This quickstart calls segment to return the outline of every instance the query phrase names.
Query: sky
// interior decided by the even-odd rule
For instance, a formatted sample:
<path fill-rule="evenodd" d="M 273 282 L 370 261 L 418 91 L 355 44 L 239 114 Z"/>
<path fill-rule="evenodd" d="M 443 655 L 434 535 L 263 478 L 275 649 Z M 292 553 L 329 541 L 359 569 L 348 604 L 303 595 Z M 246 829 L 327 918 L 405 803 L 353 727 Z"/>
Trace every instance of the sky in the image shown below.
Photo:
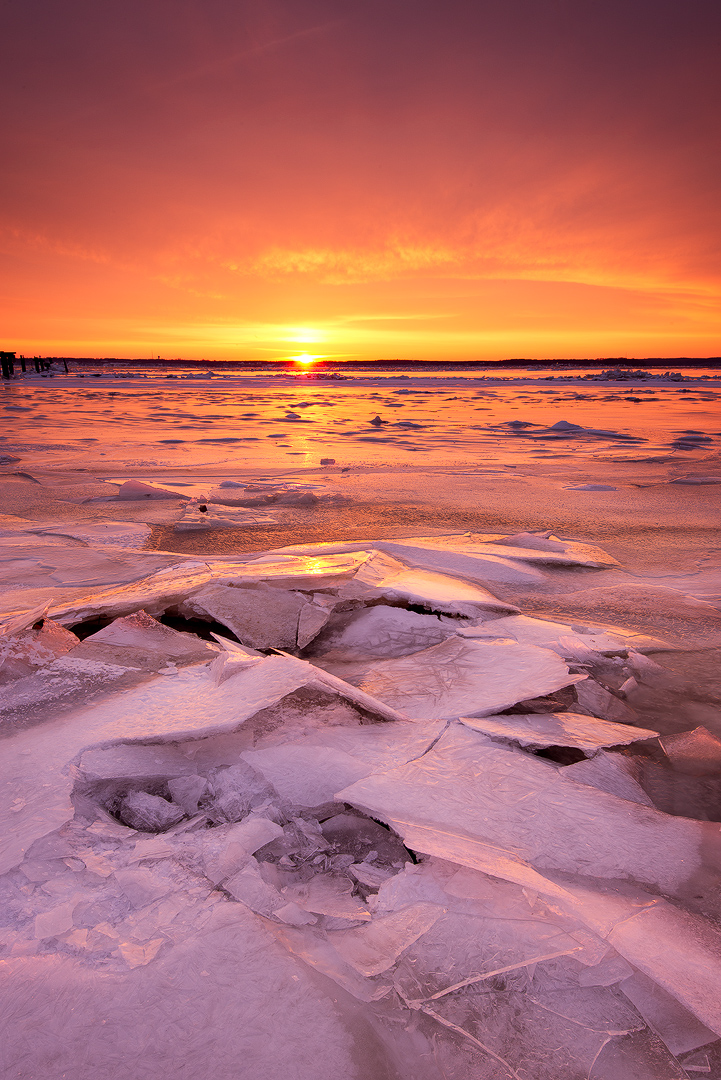
<path fill-rule="evenodd" d="M 719 139 L 721 5 L 712 0 L 132 0 L 27 0 L 3 6 L 3 117 L 0 213 L 2 348 L 42 355 L 264 360 L 294 357 L 472 360 L 517 357 L 703 356 L 721 355 Z"/>

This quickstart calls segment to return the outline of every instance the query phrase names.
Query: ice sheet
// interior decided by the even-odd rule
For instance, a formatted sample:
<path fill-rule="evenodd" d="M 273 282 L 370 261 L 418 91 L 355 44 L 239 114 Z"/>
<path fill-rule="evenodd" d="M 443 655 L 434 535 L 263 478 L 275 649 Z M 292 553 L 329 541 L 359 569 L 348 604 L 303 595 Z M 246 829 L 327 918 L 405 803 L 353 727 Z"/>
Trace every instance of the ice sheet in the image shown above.
<path fill-rule="evenodd" d="M 437 721 L 413 724 L 400 721 L 392 724 L 330 729 L 321 733 L 315 732 L 276 746 L 244 752 L 243 759 L 266 778 L 284 799 L 295 805 L 313 807 L 332 799 L 339 790 L 379 769 L 393 768 L 423 754 L 443 730 L 445 723 Z"/>
<path fill-rule="evenodd" d="M 564 712 L 543 714 L 539 713 L 503 716 L 488 716 L 481 718 L 459 718 L 467 727 L 491 736 L 529 747 L 571 746 L 593 753 L 603 747 L 628 744 L 657 736 L 657 732 L 640 728 L 633 728 L 600 720 L 577 713 Z"/>
<path fill-rule="evenodd" d="M 591 785 L 616 796 L 646 806 L 654 806 L 652 801 L 634 775 L 633 763 L 623 755 L 600 752 L 589 759 L 566 766 L 564 770 L 565 775 L 578 782 Z"/>
<path fill-rule="evenodd" d="M 214 503 L 192 500 L 183 508 L 183 516 L 174 524 L 174 531 L 179 533 L 224 528 L 239 528 L 277 523 L 277 519 L 267 513 L 236 507 L 215 505 Z"/>
<path fill-rule="evenodd" d="M 372 607 L 334 617 L 314 650 L 324 657 L 352 660 L 363 657 L 386 659 L 409 655 L 439 643 L 456 632 L 460 620 L 449 617 L 424 614 L 398 607 L 379 604 Z"/>
<path fill-rule="evenodd" d="M 505 709 L 526 698 L 542 696 L 585 679 L 585 675 L 571 675 L 567 667 L 555 653 L 537 647 L 508 642 L 474 641 L 455 636 L 438 645 L 399 659 L 352 664 L 331 663 L 323 666 L 397 709 L 416 719 L 450 718 L 465 715 L 489 715 Z"/>
<path fill-rule="evenodd" d="M 336 796 L 387 822 L 405 837 L 408 826 L 419 825 L 449 840 L 448 858 L 454 859 L 453 837 L 472 837 L 542 871 L 558 870 L 583 875 L 641 881 L 671 892 L 678 890 L 702 865 L 701 849 L 706 837 L 705 823 L 670 816 L 565 778 L 563 770 L 538 758 L 496 745 L 461 724 L 452 724 L 428 754 L 404 766 L 368 777 L 339 792 Z"/>
<path fill-rule="evenodd" d="M 236 1080 L 240 1061 L 244 1080 L 357 1080 L 360 1056 L 331 1001 L 309 975 L 304 965 L 293 959 L 241 904 L 218 904 L 208 920 L 166 955 L 161 950 L 152 963 L 122 974 L 85 967 L 68 958 L 19 957 L 4 965 L 3 975 L 12 981 L 13 991 L 6 996 L 4 1057 L 7 1075 L 18 1075 L 30 1065 L 35 1080 L 55 1080 L 64 1073 L 85 1080 L 111 1075 L 114 1080 L 138 1080 L 139 1072 L 194 1078 L 207 1075 L 210 1064 L 215 1080 Z"/>
<path fill-rule="evenodd" d="M 66 654 L 78 645 L 78 638 L 73 634 L 51 620 L 39 618 L 36 627 L 30 626 L 15 633 L 0 634 L 0 685 L 33 673 L 45 665 Z"/>
<path fill-rule="evenodd" d="M 264 585 L 253 588 L 235 588 L 224 585 L 213 585 L 192 596 L 181 608 L 182 612 L 191 615 L 206 615 L 222 623 L 244 644 L 255 649 L 271 648 L 293 649 L 297 647 L 300 615 L 303 609 L 310 606 L 301 594 Z"/>
<path fill-rule="evenodd" d="M 366 595 L 374 593 L 390 599 L 399 599 L 447 613 L 465 615 L 473 617 L 484 611 L 517 611 L 514 606 L 499 600 L 486 590 L 448 575 L 424 569 L 413 569 L 377 550 L 367 558 L 358 570 L 351 585 L 340 591 L 342 595 Z"/>

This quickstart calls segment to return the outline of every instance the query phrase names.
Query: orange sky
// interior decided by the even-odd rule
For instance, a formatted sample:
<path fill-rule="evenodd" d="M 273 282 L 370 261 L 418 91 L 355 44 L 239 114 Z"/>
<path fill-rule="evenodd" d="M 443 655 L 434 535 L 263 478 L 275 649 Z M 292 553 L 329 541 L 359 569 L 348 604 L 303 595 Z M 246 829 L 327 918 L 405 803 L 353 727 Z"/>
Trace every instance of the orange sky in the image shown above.
<path fill-rule="evenodd" d="M 2 347 L 29 354 L 271 359 L 304 353 L 341 358 L 491 359 L 512 356 L 704 356 L 721 354 L 719 247 L 719 6 L 716 0 L 466 0 L 285 0 L 128 0 L 119 6 L 79 0 L 26 0 L 5 7 L 3 85 L 10 106 L 2 168 Z"/>

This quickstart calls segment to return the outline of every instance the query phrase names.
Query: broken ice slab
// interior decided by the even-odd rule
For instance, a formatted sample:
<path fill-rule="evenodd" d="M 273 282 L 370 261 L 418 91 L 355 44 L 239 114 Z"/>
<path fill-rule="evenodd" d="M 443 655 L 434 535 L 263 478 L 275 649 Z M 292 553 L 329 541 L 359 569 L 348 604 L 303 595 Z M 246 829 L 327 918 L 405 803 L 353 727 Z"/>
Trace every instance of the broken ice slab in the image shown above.
<path fill-rule="evenodd" d="M 545 575 L 526 561 L 518 562 L 506 557 L 500 552 L 485 551 L 473 545 L 455 546 L 436 544 L 431 540 L 419 543 L 414 540 L 401 542 L 376 542 L 374 547 L 418 571 L 433 572 L 452 575 L 467 580 L 488 583 L 496 582 L 517 585 L 542 582 Z"/>
<path fill-rule="evenodd" d="M 370 773 L 371 767 L 342 750 L 325 746 L 299 744 L 294 742 L 275 747 L 245 752 L 242 756 L 274 786 L 283 799 L 298 807 L 313 807 L 332 800 L 336 792 Z"/>
<path fill-rule="evenodd" d="M 223 889 L 236 899 L 258 914 L 270 917 L 278 908 L 282 907 L 289 902 L 281 893 L 261 877 L 257 862 L 252 856 L 248 855 L 242 868 L 223 882 Z"/>
<path fill-rule="evenodd" d="M 179 501 L 186 501 L 189 497 L 179 492 L 149 484 L 132 478 L 120 485 L 116 499 L 121 500 L 164 500 L 173 499 Z"/>
<path fill-rule="evenodd" d="M 183 665 L 210 659 L 217 655 L 216 649 L 191 634 L 180 633 L 159 623 L 141 610 L 115 622 L 80 642 L 71 634 L 75 644 L 70 652 L 0 692 L 0 718 L 25 725 L 38 722 L 58 712 L 87 702 L 104 690 L 113 692 L 140 684 L 156 671 L 177 675 L 177 662 Z"/>
<path fill-rule="evenodd" d="M 73 655 L 73 651 L 45 665 L 34 674 L 26 676 L 0 688 L 0 720 L 7 731 L 14 726 L 25 727 L 49 719 L 54 719 L 63 711 L 79 707 L 105 693 L 112 693 L 135 686 L 149 677 L 148 673 L 136 668 Z"/>
<path fill-rule="evenodd" d="M 277 923 L 268 923 L 268 928 L 282 945 L 292 954 L 331 979 L 358 1000 L 364 1002 L 377 1001 L 387 996 L 391 989 L 391 984 L 386 981 L 364 978 L 357 970 L 344 960 L 328 940 L 327 936 L 316 931 L 301 930 L 295 929 L 291 926 L 282 926 Z M 280 913 L 286 911 L 286 907 L 274 910 L 275 919 L 282 917 Z"/>
<path fill-rule="evenodd" d="M 314 602 L 304 605 L 301 609 L 299 614 L 297 636 L 297 647 L 302 650 L 317 636 L 326 624 L 330 613 L 329 609 Z"/>
<path fill-rule="evenodd" d="M 292 926 L 301 926 L 316 925 L 318 921 L 316 916 L 300 907 L 295 903 L 291 901 L 274 910 L 273 916 L 282 922 Z"/>
<path fill-rule="evenodd" d="M 35 623 L 14 632 L 0 635 L 0 684 L 4 684 L 34 673 L 40 668 L 61 656 L 65 655 L 80 643 L 76 635 L 49 619 L 43 618 L 40 613 Z"/>
<path fill-rule="evenodd" d="M 415 719 L 425 719 L 494 714 L 532 696 L 543 696 L 586 679 L 586 675 L 571 675 L 560 657 L 546 649 L 509 642 L 474 641 L 455 636 L 436 646 L 399 659 L 352 664 L 328 663 L 326 668 L 370 694 Z"/>
<path fill-rule="evenodd" d="M 315 875 L 306 883 L 288 886 L 283 889 L 283 894 L 289 901 L 310 912 L 348 920 L 370 921 L 371 916 L 366 905 L 357 897 L 353 897 L 353 881 L 345 875 L 328 873 Z"/>
<path fill-rule="evenodd" d="M 475 626 L 461 628 L 458 632 L 471 638 L 510 638 L 525 644 L 532 644 L 551 649 L 567 659 L 586 660 L 589 651 L 611 656 L 624 654 L 631 646 L 638 649 L 640 635 L 631 635 L 621 631 L 612 634 L 601 630 L 581 632 L 568 624 L 520 615 L 510 615 Z M 666 648 L 664 642 L 651 638 L 642 638 L 645 648 Z"/>
<path fill-rule="evenodd" d="M 361 658 L 389 659 L 408 655 L 439 643 L 455 633 L 458 627 L 458 620 L 450 617 L 419 613 L 405 608 L 379 604 L 371 607 L 335 616 L 327 627 L 320 644 L 322 657 L 330 659 L 351 661 Z"/>
<path fill-rule="evenodd" d="M 482 558 L 487 556 L 524 563 L 533 563 L 544 566 L 573 567 L 579 566 L 594 569 L 618 567 L 618 562 L 606 552 L 596 546 L 569 540 L 563 540 L 548 533 L 521 533 L 510 536 L 466 532 L 433 536 L 408 537 L 400 541 L 387 541 L 339 543 L 328 543 L 321 545 L 294 545 L 280 550 L 296 553 L 353 551 L 365 546 L 394 554 L 397 548 L 413 548 L 415 553 L 403 561 L 427 558 L 420 549 L 429 549 L 439 553 L 456 552 Z"/>
<path fill-rule="evenodd" d="M 488 716 L 481 718 L 470 718 L 460 717 L 461 723 L 492 738 L 517 743 L 521 746 L 540 748 L 553 746 L 574 747 L 593 753 L 604 747 L 623 745 L 656 737 L 658 733 L 649 729 L 634 728 L 612 723 L 582 714 L 565 712 L 559 713 Z"/>
<path fill-rule="evenodd" d="M 74 813 L 69 799 L 73 783 L 66 766 L 84 750 L 117 742 L 177 742 L 238 731 L 244 723 L 266 709 L 279 706 L 282 714 L 282 701 L 303 687 L 312 700 L 315 693 L 326 702 L 333 697 L 350 708 L 356 723 L 363 717 L 381 721 L 405 719 L 401 714 L 358 690 L 296 658 L 277 655 L 263 658 L 259 664 L 242 670 L 217 687 L 207 666 L 185 668 L 172 679 L 159 677 L 97 703 L 85 705 L 64 716 L 62 722 L 20 731 L 7 741 L 0 765 L 0 819 L 6 826 L 0 839 L 0 874 L 18 863 L 32 840 L 54 830 Z M 276 725 L 283 726 L 280 715 Z"/>
<path fill-rule="evenodd" d="M 393 965 L 403 951 L 425 933 L 443 913 L 443 908 L 431 903 L 419 902 L 387 915 L 374 918 L 369 924 L 359 928 L 328 932 L 328 940 L 341 957 L 361 974 L 368 977 L 381 974 Z"/>
<path fill-rule="evenodd" d="M 283 837 L 283 829 L 274 822 L 262 816 L 251 814 L 242 821 L 212 829 L 203 830 L 184 841 L 190 854 L 199 853 L 201 860 L 203 872 L 215 884 L 219 884 L 232 876 L 248 864 L 248 856 L 275 840 Z"/>
<path fill-rule="evenodd" d="M 579 711 L 619 724 L 633 724 L 636 719 L 636 712 L 593 679 L 589 678 L 576 689 Z"/>
<path fill-rule="evenodd" d="M 503 602 L 481 587 L 448 575 L 428 570 L 411 568 L 381 552 L 375 551 L 363 562 L 351 582 L 339 589 L 339 596 L 355 597 L 382 596 L 387 599 L 402 600 L 446 613 L 476 617 L 484 611 L 492 610 L 506 612 L 519 610 L 513 605 Z"/>
<path fill-rule="evenodd" d="M 218 824 L 239 821 L 249 813 L 251 807 L 274 797 L 275 793 L 261 776 L 245 762 L 239 761 L 232 765 L 210 770 L 208 777 L 210 791 L 203 799 L 203 810 L 214 823 Z"/>
<path fill-rule="evenodd" d="M 578 973 L 578 981 L 580 986 L 608 986 L 615 985 L 634 974 L 633 969 L 620 954 L 613 952 L 605 957 L 597 964 L 586 968 Z"/>
<path fill-rule="evenodd" d="M 280 796 L 292 805 L 314 807 L 333 799 L 336 792 L 376 770 L 395 767 L 423 754 L 444 728 L 443 721 L 413 723 L 399 721 L 394 724 L 328 728 L 323 731 L 312 731 L 282 744 L 245 752 L 242 757 L 271 783 Z"/>
<path fill-rule="evenodd" d="M 269 514 L 239 507 L 225 506 L 218 506 L 211 502 L 200 502 L 193 500 L 185 505 L 182 516 L 174 525 L 174 532 L 201 531 L 222 528 L 238 528 L 279 523 L 277 519 Z"/>
<path fill-rule="evenodd" d="M 670 994 L 641 972 L 631 974 L 620 983 L 620 989 L 631 1001 L 649 1025 L 659 1036 L 675 1057 L 716 1041 L 718 1035 L 703 1024 Z"/>
<path fill-rule="evenodd" d="M 466 841 L 471 838 L 495 848 L 499 856 L 522 860 L 540 871 L 559 870 L 593 877 L 641 881 L 670 892 L 678 891 L 702 866 L 702 847 L 710 836 L 705 823 L 670 816 L 565 778 L 564 770 L 537 757 L 499 746 L 461 724 L 453 724 L 424 756 L 401 767 L 367 776 L 335 796 L 386 822 L 403 836 L 408 846 L 428 850 L 418 839 L 417 829 L 437 834 L 433 853 L 461 863 Z"/>
<path fill-rule="evenodd" d="M 79 761 L 77 766 L 80 773 L 86 780 L 111 779 L 122 780 L 185 777 L 197 771 L 195 766 L 177 746 L 157 744 L 126 743 L 113 746 L 85 751 Z"/>
<path fill-rule="evenodd" d="M 698 777 L 718 775 L 721 770 L 721 741 L 704 727 L 700 726 L 690 731 L 662 736 L 659 740 L 667 757 L 673 768 L 685 774 Z"/>
<path fill-rule="evenodd" d="M 377 889 L 394 874 L 393 872 L 366 862 L 351 864 L 348 869 L 349 874 L 357 881 L 370 889 Z"/>
<path fill-rule="evenodd" d="M 199 799 L 209 790 L 207 779 L 197 775 L 182 775 L 168 779 L 168 789 L 174 802 L 181 806 L 187 815 L 192 816 L 197 814 Z M 165 776 L 170 776 L 166 771 Z"/>
<path fill-rule="evenodd" d="M 192 594 L 211 584 L 257 584 L 261 581 L 270 581 L 279 587 L 312 590 L 336 586 L 350 580 L 369 555 L 366 551 L 347 554 L 310 557 L 278 554 L 233 560 L 218 558 L 178 560 L 177 556 L 132 555 L 125 553 L 114 555 L 116 561 L 122 559 L 122 567 L 130 560 L 134 560 L 120 580 L 133 583 L 117 585 L 71 601 L 56 604 L 50 608 L 50 615 L 63 625 L 71 625 L 98 617 L 113 618 L 129 614 L 142 608 L 151 615 L 160 615 L 169 608 L 178 606 Z M 148 575 L 148 567 L 161 566 L 157 572 Z M 103 579 L 118 581 L 118 569 L 114 575 Z"/>
<path fill-rule="evenodd" d="M 402 871 L 381 885 L 374 908 L 375 917 L 404 909 L 415 903 L 428 902 L 446 910 L 415 945 L 411 946 L 397 969 L 395 980 L 407 999 L 439 998 L 473 983 L 480 983 L 504 971 L 519 971 L 541 960 L 561 956 L 586 957 L 587 949 L 578 936 L 579 931 L 598 946 L 602 955 L 608 952 L 608 946 L 585 930 L 579 922 L 548 911 L 534 894 L 526 895 L 520 887 L 438 859 L 428 859 L 414 865 L 408 863 Z"/>
<path fill-rule="evenodd" d="M 116 619 L 105 627 L 84 639 L 84 644 L 100 644 L 123 648 L 139 649 L 146 653 L 157 653 L 167 660 L 184 660 L 188 662 L 201 659 L 212 659 L 217 650 L 192 634 L 180 632 L 161 623 L 141 609 L 128 616 Z"/>
<path fill-rule="evenodd" d="M 0 618 L 0 642 L 6 637 L 9 638 L 31 627 L 36 623 L 44 619 L 50 606 L 49 600 L 36 607 L 18 614 L 6 616 Z"/>
<path fill-rule="evenodd" d="M 213 585 L 193 595 L 181 607 L 182 613 L 210 617 L 226 626 L 243 644 L 255 649 L 273 648 L 295 649 L 297 645 L 299 622 L 301 611 L 310 606 L 301 594 L 261 584 L 256 587 L 236 588 L 224 585 Z"/>
<path fill-rule="evenodd" d="M 565 565 L 573 565 L 594 568 L 607 568 L 619 566 L 617 560 L 601 549 L 593 545 L 566 539 L 562 539 L 550 532 L 542 533 L 521 532 L 503 537 L 495 541 L 495 545 L 507 550 L 512 549 L 514 554 L 508 557 L 520 558 L 525 557 L 534 558 L 539 562 L 549 559 L 549 564 L 560 563 L 565 560 Z M 482 546 L 495 546 L 492 541 Z"/>
<path fill-rule="evenodd" d="M 13 616 L 49 600 L 55 601 L 59 591 L 65 594 L 90 588 L 106 588 L 111 582 L 115 586 L 144 577 L 150 572 L 167 565 L 174 560 L 173 556 L 131 551 L 104 545 L 93 547 L 83 542 L 62 536 L 18 534 L 10 536 L 0 536 L 0 590 L 3 614 Z M 49 616 L 54 617 L 55 608 L 51 608 Z"/>
<path fill-rule="evenodd" d="M 589 785 L 632 802 L 651 807 L 655 805 L 637 779 L 634 760 L 620 754 L 601 751 L 590 758 L 564 767 L 564 775 L 578 782 Z"/>
<path fill-rule="evenodd" d="M 457 829 L 432 825 L 409 825 L 402 828 L 396 824 L 410 847 L 483 873 L 479 875 L 486 883 L 496 877 L 520 885 L 526 896 L 540 895 L 551 912 L 581 923 L 678 1000 L 714 1032 L 721 1036 L 721 999 L 717 993 L 721 981 L 721 934 L 710 920 L 683 911 L 660 898 L 616 881 L 609 885 L 589 879 L 584 884 L 575 876 L 536 872 L 528 863 L 497 846 L 483 842 Z M 485 895 L 485 890 L 479 894 L 475 884 L 459 880 L 465 871 L 459 871 L 442 885 L 446 893 L 463 896 Z M 379 909 L 387 889 L 392 896 L 408 877 L 408 870 L 392 878 L 379 892 Z M 443 904 L 442 896 L 426 892 L 425 898 Z M 598 963 L 602 958 L 603 952 L 589 962 Z M 582 936 L 570 930 L 584 945 Z"/>
<path fill-rule="evenodd" d="M 178 823 L 184 816 L 183 808 L 161 797 L 150 794 L 144 791 L 131 791 L 123 799 L 119 806 L 118 815 L 123 823 L 136 830 L 155 833 L 163 831 Z"/>

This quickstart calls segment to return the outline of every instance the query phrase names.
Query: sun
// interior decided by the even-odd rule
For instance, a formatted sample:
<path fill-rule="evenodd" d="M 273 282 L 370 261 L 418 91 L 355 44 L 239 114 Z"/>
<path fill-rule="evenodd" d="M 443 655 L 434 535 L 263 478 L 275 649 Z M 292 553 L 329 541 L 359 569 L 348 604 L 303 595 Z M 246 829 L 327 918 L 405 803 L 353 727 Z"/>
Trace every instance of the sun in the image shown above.
<path fill-rule="evenodd" d="M 304 367 L 308 367 L 322 357 L 319 356 L 311 355 L 307 353 L 304 353 L 290 357 L 294 362 Z"/>

